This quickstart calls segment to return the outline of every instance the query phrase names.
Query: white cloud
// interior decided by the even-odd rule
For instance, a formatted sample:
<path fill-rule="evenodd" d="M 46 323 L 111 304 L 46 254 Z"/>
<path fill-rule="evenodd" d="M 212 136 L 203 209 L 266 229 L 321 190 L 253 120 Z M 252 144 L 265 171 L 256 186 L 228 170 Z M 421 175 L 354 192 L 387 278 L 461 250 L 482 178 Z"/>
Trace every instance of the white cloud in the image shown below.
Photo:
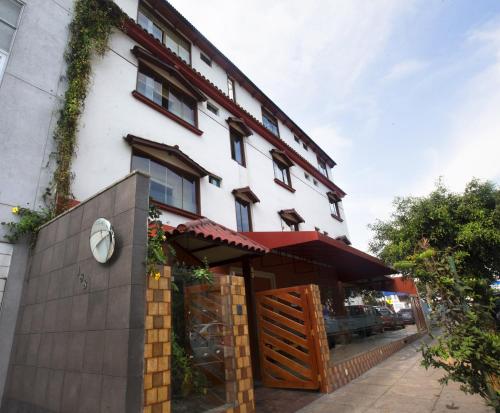
<path fill-rule="evenodd" d="M 439 160 L 435 166 L 429 170 L 429 175 L 416 188 L 416 193 L 421 194 L 427 193 L 433 188 L 436 177 L 443 176 L 445 182 L 453 191 L 462 191 L 466 183 L 474 177 L 485 180 L 500 181 L 500 27 L 497 20 L 469 34 L 467 41 L 469 45 L 475 52 L 470 58 L 477 59 L 483 58 L 488 62 L 481 70 L 464 85 L 460 95 L 460 99 L 455 110 L 450 116 L 446 147 L 436 156 Z"/>
<path fill-rule="evenodd" d="M 398 63 L 393 66 L 385 77 L 385 80 L 391 81 L 398 80 L 412 76 L 420 72 L 428 67 L 428 62 L 422 60 L 414 59 L 409 59 Z"/>

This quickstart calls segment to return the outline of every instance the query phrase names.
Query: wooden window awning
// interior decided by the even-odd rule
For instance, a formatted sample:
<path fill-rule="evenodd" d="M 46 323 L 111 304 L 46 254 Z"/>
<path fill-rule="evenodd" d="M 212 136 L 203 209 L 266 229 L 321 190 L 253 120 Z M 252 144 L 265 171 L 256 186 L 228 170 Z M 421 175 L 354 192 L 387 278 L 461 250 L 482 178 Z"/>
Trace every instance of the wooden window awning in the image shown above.
<path fill-rule="evenodd" d="M 260 202 L 260 200 L 251 189 L 247 186 L 242 188 L 234 189 L 232 193 L 235 197 L 241 200 L 252 203 L 256 203 Z"/>
<path fill-rule="evenodd" d="M 134 46 L 131 51 L 138 59 L 148 63 L 166 72 L 170 76 L 166 76 L 167 80 L 173 83 L 186 92 L 198 101 L 206 101 L 207 97 L 196 87 L 190 82 L 174 67 L 164 62 L 145 49 L 138 46 Z"/>
<path fill-rule="evenodd" d="M 156 142 L 129 134 L 124 139 L 129 145 L 152 158 L 177 167 L 183 170 L 201 178 L 208 175 L 213 175 L 186 154 L 180 150 L 178 146 L 172 146 Z"/>
<path fill-rule="evenodd" d="M 282 210 L 278 212 L 278 213 L 283 220 L 284 221 L 289 225 L 304 223 L 305 221 L 297 212 L 295 209 L 285 209 L 287 210 Z"/>
<path fill-rule="evenodd" d="M 231 127 L 241 134 L 242 136 L 247 137 L 253 134 L 252 130 L 251 130 L 245 122 L 240 118 L 231 116 L 226 119 L 226 121 L 229 125 Z"/>
<path fill-rule="evenodd" d="M 330 201 L 331 202 L 338 202 L 342 199 L 345 194 L 339 191 L 334 191 L 336 192 L 330 191 L 326 193 L 326 194 Z"/>
<path fill-rule="evenodd" d="M 284 151 L 276 149 L 271 149 L 270 153 L 273 159 L 287 166 L 288 167 L 294 166 L 294 164 L 290 157 Z"/>

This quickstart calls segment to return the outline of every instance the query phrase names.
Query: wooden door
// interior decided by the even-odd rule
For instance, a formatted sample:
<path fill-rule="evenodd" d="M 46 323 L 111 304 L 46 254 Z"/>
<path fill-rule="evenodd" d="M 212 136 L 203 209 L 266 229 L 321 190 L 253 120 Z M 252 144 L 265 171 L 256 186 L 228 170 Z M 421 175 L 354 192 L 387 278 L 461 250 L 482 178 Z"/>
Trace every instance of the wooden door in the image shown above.
<path fill-rule="evenodd" d="M 259 339 L 260 366 L 262 382 L 265 386 L 283 388 L 317 389 L 320 387 L 318 367 L 318 349 L 313 332 L 313 309 L 311 297 L 311 285 L 262 291 L 256 294 L 256 304 Z"/>

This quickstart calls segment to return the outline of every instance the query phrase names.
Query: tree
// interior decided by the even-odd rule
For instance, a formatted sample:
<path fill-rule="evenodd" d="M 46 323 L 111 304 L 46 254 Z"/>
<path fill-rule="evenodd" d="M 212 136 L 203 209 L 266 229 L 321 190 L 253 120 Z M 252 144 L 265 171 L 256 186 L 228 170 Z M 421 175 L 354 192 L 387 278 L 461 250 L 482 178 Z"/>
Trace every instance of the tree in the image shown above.
<path fill-rule="evenodd" d="M 370 244 L 370 249 L 388 264 L 415 280 L 420 290 L 427 296 L 433 309 L 433 316 L 441 328 L 441 332 L 435 343 L 422 346 L 424 367 L 441 367 L 447 372 L 441 382 L 446 383 L 451 380 L 461 383 L 461 389 L 466 392 L 479 394 L 500 412 L 500 396 L 498 384 L 500 373 L 500 340 L 493 314 L 495 296 L 491 284 L 500 277 L 500 189 L 494 183 L 472 180 L 466 187 L 464 193 L 452 193 L 439 180 L 434 191 L 424 197 L 395 198 L 392 217 L 386 221 L 378 221 L 369 227 L 374 231 L 374 238 Z"/>

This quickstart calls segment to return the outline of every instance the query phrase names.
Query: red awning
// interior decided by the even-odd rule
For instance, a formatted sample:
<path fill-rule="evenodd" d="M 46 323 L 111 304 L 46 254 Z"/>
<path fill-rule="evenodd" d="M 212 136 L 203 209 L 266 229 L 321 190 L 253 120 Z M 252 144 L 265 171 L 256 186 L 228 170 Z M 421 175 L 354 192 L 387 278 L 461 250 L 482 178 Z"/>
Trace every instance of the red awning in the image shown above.
<path fill-rule="evenodd" d="M 316 231 L 299 231 L 295 232 L 246 232 L 244 235 L 275 251 L 284 253 L 303 258 L 308 260 L 330 265 L 336 269 L 340 281 L 348 282 L 359 281 L 371 281 L 375 279 L 386 280 L 386 275 L 395 273 L 395 271 L 376 258 L 352 247 L 347 245 L 341 241 L 333 239 Z"/>
<path fill-rule="evenodd" d="M 227 261 L 239 259 L 245 256 L 258 255 L 262 255 L 270 251 L 267 247 L 241 233 L 234 231 L 206 218 L 190 221 L 179 225 L 168 232 L 168 239 L 173 240 L 185 250 L 201 260 L 206 260 L 211 264 L 215 264 Z"/>

